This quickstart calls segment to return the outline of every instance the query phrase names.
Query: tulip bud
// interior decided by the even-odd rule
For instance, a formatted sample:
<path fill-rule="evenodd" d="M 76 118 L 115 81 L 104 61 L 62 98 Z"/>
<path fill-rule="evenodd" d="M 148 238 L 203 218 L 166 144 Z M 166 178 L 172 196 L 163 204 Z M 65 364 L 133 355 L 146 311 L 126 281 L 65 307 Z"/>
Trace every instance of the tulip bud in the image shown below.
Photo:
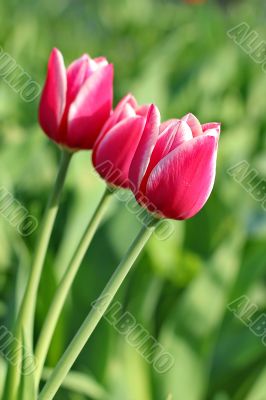
<path fill-rule="evenodd" d="M 46 80 L 41 98 L 39 109 L 39 121 L 42 128 L 47 135 L 54 141 L 60 145 L 68 148 L 72 150 L 91 149 L 95 142 L 104 124 L 109 117 L 112 109 L 113 89 L 113 67 L 104 57 L 92 59 L 86 54 L 76 60 L 66 69 L 62 55 L 59 50 L 53 49 L 50 56 Z"/>
<path fill-rule="evenodd" d="M 135 196 L 138 202 L 150 211 L 160 217 L 181 220 L 190 218 L 200 211 L 209 197 L 213 187 L 215 178 L 217 151 L 220 129 L 220 123 L 210 123 L 202 125 L 194 115 L 188 114 L 180 120 L 171 120 L 161 124 L 159 136 L 155 142 L 151 141 L 150 146 L 154 148 L 150 157 L 145 155 L 147 148 L 145 144 L 138 150 L 143 156 L 140 163 L 141 156 L 134 155 L 129 172 L 129 178 L 133 183 Z M 145 168 L 143 168 L 143 159 L 145 159 Z"/>
<path fill-rule="evenodd" d="M 139 156 L 139 145 L 142 150 L 146 147 L 151 153 L 150 140 L 155 136 L 155 141 L 159 132 L 159 112 L 154 105 L 144 106 L 138 107 L 137 103 L 133 96 L 129 95 L 122 99 L 105 125 L 93 149 L 92 158 L 94 167 L 101 176 L 109 184 L 113 186 L 127 188 L 131 187 L 128 177 L 129 168 L 133 159 L 134 155 Z"/>

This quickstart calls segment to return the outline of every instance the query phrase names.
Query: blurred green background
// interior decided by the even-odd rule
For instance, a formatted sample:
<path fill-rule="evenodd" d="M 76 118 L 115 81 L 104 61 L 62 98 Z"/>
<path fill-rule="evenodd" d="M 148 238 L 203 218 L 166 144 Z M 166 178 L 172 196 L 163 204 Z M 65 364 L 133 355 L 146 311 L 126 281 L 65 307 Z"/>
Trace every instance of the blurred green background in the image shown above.
<path fill-rule="evenodd" d="M 266 5 L 264 0 L 230 1 L 208 1 L 196 4 L 174 0 L 0 0 L 0 44 L 41 86 L 45 78 L 47 60 L 52 47 L 57 46 L 64 54 L 66 65 L 86 51 L 92 56 L 104 55 L 115 64 L 115 103 L 130 90 L 140 102 L 156 102 L 160 108 L 163 119 L 179 117 L 188 112 L 194 112 L 202 122 L 221 121 L 222 127 L 216 184 L 212 195 L 205 208 L 194 219 L 184 222 L 174 222 L 175 232 L 167 242 L 152 238 L 117 297 L 123 305 L 176 359 L 175 365 L 169 372 L 159 375 L 105 320 L 100 324 L 74 366 L 74 370 L 81 373 L 70 385 L 78 386 L 78 391 L 62 388 L 55 398 L 68 400 L 103 399 L 101 387 L 107 392 L 109 400 L 266 400 L 266 348 L 252 332 L 227 309 L 227 304 L 243 294 L 259 307 L 256 315 L 260 316 L 266 309 L 266 215 L 261 206 L 227 173 L 227 169 L 243 159 L 259 171 L 261 178 L 266 178 L 266 72 L 227 36 L 226 31 L 244 21 L 258 33 L 261 40 L 266 40 Z M 43 134 L 37 123 L 38 99 L 32 103 L 26 103 L 0 79 L 0 185 L 5 187 L 40 220 L 54 178 L 59 156 L 57 148 Z M 47 366 L 53 367 L 107 281 L 140 226 L 134 215 L 130 214 L 121 202 L 114 200 L 112 208 L 98 232 L 84 261 L 62 315 L 49 354 Z M 75 155 L 66 186 L 63 201 L 47 258 L 39 295 L 35 332 L 37 336 L 57 283 L 104 189 L 104 183 L 93 174 L 88 153 L 84 152 Z M 10 327 L 17 302 L 23 290 L 37 233 L 23 239 L 0 215 L 0 322 Z M 4 380 L 4 362 L 0 357 L 0 386 Z"/>

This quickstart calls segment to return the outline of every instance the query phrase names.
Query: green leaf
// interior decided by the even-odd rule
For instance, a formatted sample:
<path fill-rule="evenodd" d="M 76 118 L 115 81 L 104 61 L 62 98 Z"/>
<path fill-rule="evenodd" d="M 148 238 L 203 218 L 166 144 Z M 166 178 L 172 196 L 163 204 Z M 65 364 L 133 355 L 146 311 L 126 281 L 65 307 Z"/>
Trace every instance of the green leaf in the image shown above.
<path fill-rule="evenodd" d="M 70 371 L 62 384 L 62 388 L 66 389 L 72 392 L 81 394 L 85 395 L 94 400 L 103 399 L 107 399 L 107 393 L 105 389 L 98 383 L 92 375 L 86 374 L 80 372 Z M 44 368 L 42 375 L 42 380 L 47 381 L 54 370 L 48 368 Z"/>
<path fill-rule="evenodd" d="M 254 384 L 250 390 L 245 400 L 262 400 L 265 398 L 266 388 L 266 368 L 264 368 L 260 375 L 258 377 Z"/>
<path fill-rule="evenodd" d="M 37 394 L 35 389 L 34 374 L 34 367 L 33 362 L 34 358 L 32 354 L 29 349 L 25 334 L 23 332 L 22 339 L 22 370 L 20 386 L 19 391 L 19 400 L 37 400 Z"/>

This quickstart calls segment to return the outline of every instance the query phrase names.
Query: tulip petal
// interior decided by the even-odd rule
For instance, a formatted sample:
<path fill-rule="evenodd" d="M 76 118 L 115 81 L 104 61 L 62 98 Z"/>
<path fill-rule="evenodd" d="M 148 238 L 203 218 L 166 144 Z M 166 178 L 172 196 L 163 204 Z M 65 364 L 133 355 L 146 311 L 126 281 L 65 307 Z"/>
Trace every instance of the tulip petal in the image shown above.
<path fill-rule="evenodd" d="M 95 61 L 99 68 L 100 67 L 108 65 L 108 62 L 106 58 L 104 57 L 98 57 L 94 59 L 94 63 Z"/>
<path fill-rule="evenodd" d="M 147 169 L 150 159 L 153 150 L 157 140 L 159 133 L 160 119 L 160 115 L 159 111 L 156 106 L 152 104 L 149 109 L 146 119 L 146 123 L 139 143 L 130 167 L 129 176 L 130 181 L 132 190 L 135 191 L 139 189 L 141 181 Z"/>
<path fill-rule="evenodd" d="M 127 117 L 133 116 L 133 110 L 137 107 L 137 103 L 134 97 L 130 94 L 128 94 L 118 103 L 114 111 L 105 124 L 101 132 L 101 137 L 100 135 L 99 139 L 103 137 L 107 131 L 111 129 L 115 124 L 119 122 L 123 119 Z M 134 115 L 136 114 L 134 111 Z"/>
<path fill-rule="evenodd" d="M 150 105 L 143 104 L 145 105 L 142 105 L 136 109 L 136 114 L 140 116 L 147 117 L 150 107 Z"/>
<path fill-rule="evenodd" d="M 70 106 L 68 118 L 68 142 L 70 147 L 75 148 L 92 148 L 104 124 L 110 115 L 112 106 L 113 92 L 113 65 L 110 64 L 100 68 L 86 80 L 79 92 L 75 100 Z"/>
<path fill-rule="evenodd" d="M 108 61 L 103 57 L 93 59 L 89 58 L 88 70 L 88 74 L 89 76 L 99 69 L 100 68 L 101 68 L 108 65 Z"/>
<path fill-rule="evenodd" d="M 39 122 L 45 133 L 54 140 L 58 140 L 59 127 L 64 111 L 66 103 L 67 80 L 63 57 L 59 50 L 53 48 L 49 59 L 47 76 L 40 102 L 39 111 Z"/>
<path fill-rule="evenodd" d="M 141 194 L 145 194 L 147 181 L 151 172 L 156 165 L 173 150 L 184 142 L 193 139 L 192 132 L 187 123 L 181 120 L 172 120 L 168 124 L 164 124 L 166 127 L 163 132 L 159 136 L 151 156 L 149 164 L 140 186 L 139 191 Z"/>
<path fill-rule="evenodd" d="M 174 122 L 175 123 L 176 123 L 181 120 L 177 119 L 171 119 L 166 121 L 165 121 L 161 123 L 159 131 L 159 135 L 160 135 L 167 129 L 169 125 L 172 126 Z"/>
<path fill-rule="evenodd" d="M 196 137 L 202 135 L 203 133 L 201 125 L 199 121 L 192 113 L 189 113 L 183 117 L 182 120 L 186 122 L 188 124 L 192 131 L 193 137 Z"/>
<path fill-rule="evenodd" d="M 160 159 L 173 150 L 178 146 L 184 142 L 193 139 L 192 131 L 186 122 L 181 120 L 177 120 L 177 122 L 175 121 L 171 124 L 169 124 L 167 128 L 161 134 L 159 139 L 157 143 L 161 143 L 161 149 L 162 153 L 160 155 Z M 157 147 L 156 143 L 155 149 Z M 160 148 L 158 145 L 158 150 Z"/>
<path fill-rule="evenodd" d="M 129 168 L 142 134 L 145 123 L 145 119 L 137 116 L 138 117 L 128 118 L 120 122 L 113 127 L 98 144 L 96 148 L 93 151 L 93 163 L 96 169 L 101 176 L 110 183 L 114 185 L 126 188 L 129 186 L 128 175 Z M 109 165 L 110 167 L 106 173 L 106 166 Z"/>
<path fill-rule="evenodd" d="M 202 129 L 204 133 L 208 133 L 206 132 L 213 129 L 215 129 L 218 134 L 220 134 L 221 128 L 221 123 L 216 123 L 210 122 L 212 123 L 207 123 L 202 125 Z"/>
<path fill-rule="evenodd" d="M 207 200 L 212 190 L 215 177 L 217 150 L 217 139 L 213 136 L 200 136 L 180 145 L 157 164 L 157 166 L 153 169 L 147 182 L 146 195 L 152 205 L 152 208 L 158 210 L 158 213 L 167 218 L 178 219 L 180 220 L 189 218 L 196 214 L 203 206 Z"/>
<path fill-rule="evenodd" d="M 67 104 L 70 104 L 75 98 L 78 93 L 79 90 L 89 76 L 90 75 L 89 66 L 89 56 L 85 54 L 84 55 L 77 60 L 76 60 L 72 63 L 70 65 L 67 69 Z"/>

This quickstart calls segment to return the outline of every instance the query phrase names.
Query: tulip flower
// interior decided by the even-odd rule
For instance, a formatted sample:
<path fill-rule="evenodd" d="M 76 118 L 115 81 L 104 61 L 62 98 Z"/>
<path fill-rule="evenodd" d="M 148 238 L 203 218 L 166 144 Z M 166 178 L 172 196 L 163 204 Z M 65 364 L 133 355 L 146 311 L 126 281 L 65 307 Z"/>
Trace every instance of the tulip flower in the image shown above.
<path fill-rule="evenodd" d="M 117 187 L 129 188 L 130 184 L 128 178 L 129 168 L 131 164 L 133 157 L 139 146 L 142 148 L 146 147 L 148 152 L 147 157 L 152 153 L 152 143 L 156 141 L 158 135 L 160 122 L 160 115 L 158 109 L 153 105 L 144 105 L 139 107 L 135 99 L 132 95 L 128 95 L 122 99 L 105 125 L 93 149 L 92 158 L 94 167 L 101 176 L 106 180 L 109 185 Z"/>
<path fill-rule="evenodd" d="M 188 114 L 180 120 L 171 120 L 161 124 L 157 141 L 150 157 L 147 154 L 147 146 L 144 142 L 134 156 L 130 167 L 129 176 L 138 202 L 159 217 L 181 220 L 190 218 L 200 211 L 209 197 L 213 187 L 215 178 L 217 151 L 220 129 L 220 123 L 210 123 L 202 125 L 194 115 Z"/>
<path fill-rule="evenodd" d="M 53 49 L 49 59 L 47 76 L 40 102 L 39 113 L 39 121 L 42 128 L 47 135 L 54 141 L 60 145 L 68 148 L 72 150 L 88 149 L 92 148 L 103 126 L 110 115 L 112 107 L 113 89 L 113 66 L 103 57 L 92 59 L 86 54 L 76 60 L 66 69 L 62 55 L 59 50 Z"/>

